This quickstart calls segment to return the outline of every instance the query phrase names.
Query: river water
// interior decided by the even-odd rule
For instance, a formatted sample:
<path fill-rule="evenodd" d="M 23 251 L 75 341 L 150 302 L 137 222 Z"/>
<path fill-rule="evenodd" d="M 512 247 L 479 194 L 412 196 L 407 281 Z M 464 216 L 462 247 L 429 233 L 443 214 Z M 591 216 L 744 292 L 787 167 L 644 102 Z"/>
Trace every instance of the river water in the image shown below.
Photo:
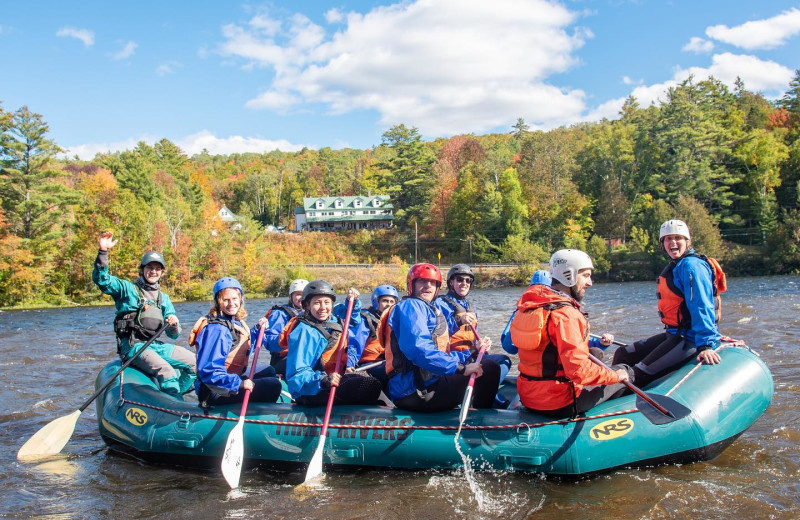
<path fill-rule="evenodd" d="M 796 358 L 800 336 L 800 277 L 762 277 L 729 280 L 729 292 L 724 296 L 722 333 L 745 340 L 771 368 L 775 382 L 775 397 L 769 411 L 713 462 L 620 471 L 577 482 L 552 481 L 533 474 L 477 473 L 477 484 L 488 508 L 480 512 L 462 472 L 360 470 L 328 471 L 321 489 L 298 495 L 293 488 L 304 476 L 257 469 L 243 471 L 240 490 L 231 493 L 220 473 L 146 464 L 108 451 L 98 433 L 94 405 L 86 409 L 79 419 L 74 434 L 60 456 L 44 463 L 19 463 L 14 456 L 21 444 L 48 422 L 76 410 L 93 392 L 93 382 L 100 368 L 115 357 L 111 307 L 0 312 L 0 377 L 4 383 L 0 396 L 0 518 L 204 518 L 381 519 L 441 518 L 658 519 L 800 518 L 800 364 Z M 586 302 L 594 332 L 612 331 L 624 343 L 650 335 L 661 329 L 655 312 L 654 283 L 597 284 L 587 291 Z M 499 350 L 499 336 L 522 289 L 476 290 L 472 296 L 480 314 L 482 334 L 493 338 Z M 208 303 L 186 303 L 175 306 L 185 329 L 207 311 Z M 247 301 L 251 316 L 261 314 L 278 300 Z M 187 330 L 177 342 L 186 345 Z"/>

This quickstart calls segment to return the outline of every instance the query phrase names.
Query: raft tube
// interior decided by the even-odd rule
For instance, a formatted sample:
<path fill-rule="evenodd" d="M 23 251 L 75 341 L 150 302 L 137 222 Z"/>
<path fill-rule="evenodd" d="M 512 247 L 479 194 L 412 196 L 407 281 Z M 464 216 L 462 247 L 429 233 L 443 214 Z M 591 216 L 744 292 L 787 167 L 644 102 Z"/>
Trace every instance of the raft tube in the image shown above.
<path fill-rule="evenodd" d="M 630 395 L 600 404 L 579 418 L 555 420 L 523 410 L 470 410 L 457 442 L 476 469 L 533 472 L 568 478 L 580 478 L 620 468 L 639 467 L 710 460 L 717 456 L 765 412 L 773 396 L 773 381 L 769 369 L 751 349 L 730 344 L 718 348 L 722 361 L 719 365 L 700 365 L 693 361 L 646 388 L 647 393 L 665 395 L 691 410 L 689 414 L 675 421 L 657 425 L 638 410 L 636 396 Z M 148 461 L 199 467 L 219 467 L 226 439 L 237 421 L 241 405 L 216 406 L 206 415 L 195 402 L 182 401 L 162 393 L 149 377 L 130 367 L 96 399 L 100 435 L 110 447 Z M 324 451 L 326 465 L 413 469 L 456 468 L 464 464 L 453 442 L 458 428 L 458 410 L 430 414 L 414 413 L 386 407 L 334 406 Z M 324 410 L 287 403 L 249 403 L 244 429 L 245 463 L 284 467 L 307 465 L 317 446 Z M 120 368 L 119 360 L 108 364 L 97 377 L 97 388 Z"/>

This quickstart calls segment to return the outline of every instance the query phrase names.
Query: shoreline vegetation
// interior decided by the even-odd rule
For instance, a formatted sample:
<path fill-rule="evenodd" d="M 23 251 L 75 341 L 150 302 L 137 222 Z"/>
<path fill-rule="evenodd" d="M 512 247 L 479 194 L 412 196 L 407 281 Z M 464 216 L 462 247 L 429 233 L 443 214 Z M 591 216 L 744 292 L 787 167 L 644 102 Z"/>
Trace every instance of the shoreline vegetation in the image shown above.
<path fill-rule="evenodd" d="M 212 283 L 223 276 L 237 277 L 250 297 L 284 295 L 292 278 L 329 278 L 339 290 L 351 284 L 365 289 L 381 282 L 403 287 L 408 266 L 414 262 L 518 265 L 507 273 L 492 273 L 484 283 L 524 285 L 535 268 L 546 263 L 553 251 L 564 248 L 584 249 L 594 261 L 597 281 L 654 280 L 667 262 L 657 240 L 660 223 L 675 218 L 687 221 L 696 251 L 718 259 L 729 276 L 800 273 L 800 69 L 781 99 L 771 101 L 737 81 L 733 88 L 713 78 L 698 80 L 692 77 L 667 90 L 663 102 L 642 108 L 633 96 L 626 101 L 617 118 L 540 131 L 520 119 L 505 133 L 455 136 L 424 142 L 417 128 L 397 124 L 384 133 L 380 144 L 365 150 L 347 148 L 213 155 L 205 151 L 190 157 L 166 138 L 151 145 L 142 141 L 132 150 L 96 154 L 90 161 L 68 156 L 48 135 L 49 127 L 42 116 L 25 107 L 7 111 L 0 102 L 0 301 L 6 308 L 81 305 L 103 301 L 90 278 L 99 235 L 110 230 L 119 242 L 110 255 L 111 274 L 134 280 L 142 253 L 151 250 L 162 253 L 168 266 L 164 286 L 175 301 L 207 301 Z M 389 195 L 394 211 L 394 228 L 340 232 L 269 232 L 294 228 L 294 210 L 308 197 Z M 314 265 L 377 264 L 340 272 L 315 270 Z M 223 205 L 236 215 L 235 227 L 219 216 Z"/>

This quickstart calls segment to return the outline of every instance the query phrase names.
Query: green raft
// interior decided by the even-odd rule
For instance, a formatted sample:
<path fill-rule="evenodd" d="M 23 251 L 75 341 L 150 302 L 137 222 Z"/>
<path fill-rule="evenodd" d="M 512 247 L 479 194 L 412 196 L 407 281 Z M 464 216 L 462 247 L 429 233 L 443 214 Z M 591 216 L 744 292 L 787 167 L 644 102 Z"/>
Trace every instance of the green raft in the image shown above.
<path fill-rule="evenodd" d="M 681 419 L 658 425 L 637 408 L 637 396 L 630 395 L 601 404 L 579 418 L 557 421 L 523 410 L 471 410 L 457 442 L 476 468 L 533 472 L 569 478 L 583 477 L 620 468 L 710 460 L 717 456 L 765 412 L 773 396 L 773 381 L 769 369 L 751 349 L 724 343 L 719 350 L 723 363 L 713 366 L 690 363 L 649 386 L 646 393 L 665 395 L 692 411 Z M 237 421 L 240 405 L 214 407 L 207 416 L 194 402 L 177 400 L 159 391 L 156 385 L 140 371 L 129 368 L 96 399 L 100 434 L 110 447 L 145 460 L 192 466 L 219 467 L 227 437 Z M 386 407 L 335 406 L 324 450 L 326 463 L 341 466 L 417 469 L 454 468 L 463 464 L 454 442 L 458 426 L 458 410 L 432 414 L 412 413 Z M 324 409 L 304 407 L 288 403 L 250 403 L 244 428 L 245 463 L 284 466 L 307 465 L 317 446 Z M 119 361 L 108 364 L 97 378 L 98 387 L 120 368 Z"/>

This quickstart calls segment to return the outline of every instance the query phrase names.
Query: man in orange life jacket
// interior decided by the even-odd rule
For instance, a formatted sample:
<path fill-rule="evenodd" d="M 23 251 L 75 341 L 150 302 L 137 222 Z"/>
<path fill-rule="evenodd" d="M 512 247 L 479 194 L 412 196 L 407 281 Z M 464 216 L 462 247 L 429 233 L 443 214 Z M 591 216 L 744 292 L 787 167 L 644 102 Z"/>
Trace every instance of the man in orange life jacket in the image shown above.
<path fill-rule="evenodd" d="M 553 254 L 550 261 L 551 286 L 533 285 L 523 294 L 517 304 L 518 310 L 511 323 L 511 339 L 518 348 L 520 376 L 516 382 L 522 404 L 533 411 L 553 417 L 565 418 L 578 415 L 598 404 L 623 394 L 627 388 L 620 382 L 631 379 L 629 367 L 621 366 L 611 369 L 593 363 L 588 357 L 589 322 L 580 304 L 588 288 L 592 286 L 591 276 L 593 269 L 592 261 L 585 252 L 566 248 Z"/>
<path fill-rule="evenodd" d="M 691 239 L 688 226 L 682 220 L 670 220 L 663 223 L 660 229 L 660 244 L 671 260 L 659 277 L 657 293 L 659 314 L 665 326 L 665 332 L 620 348 L 615 352 L 614 363 L 632 364 L 637 383 L 642 386 L 676 369 L 689 359 L 696 356 L 697 361 L 709 364 L 718 364 L 721 359 L 714 349 L 721 337 L 717 325 L 719 318 L 719 293 L 726 291 L 725 275 L 716 261 L 696 253 L 691 246 Z"/>

